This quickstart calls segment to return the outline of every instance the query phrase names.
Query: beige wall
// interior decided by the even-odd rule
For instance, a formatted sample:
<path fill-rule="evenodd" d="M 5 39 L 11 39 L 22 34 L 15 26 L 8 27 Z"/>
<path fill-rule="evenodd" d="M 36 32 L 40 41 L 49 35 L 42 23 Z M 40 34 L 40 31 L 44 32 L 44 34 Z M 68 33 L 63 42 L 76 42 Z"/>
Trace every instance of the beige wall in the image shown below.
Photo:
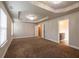
<path fill-rule="evenodd" d="M 35 35 L 35 24 L 31 23 L 26 23 L 18 22 L 14 22 L 14 38 L 19 38 L 30 37 L 34 37 Z"/>
<path fill-rule="evenodd" d="M 0 49 L 0 59 L 2 56 L 3 58 L 5 54 L 7 50 L 7 49 L 9 46 L 12 40 L 11 33 L 11 28 L 12 20 L 9 15 L 4 6 L 2 2 L 0 2 L 0 8 L 2 8 L 5 13 L 6 13 L 8 21 L 7 26 L 8 24 L 7 33 L 7 40 L 8 40 L 6 44 L 2 47 Z"/>
<path fill-rule="evenodd" d="M 61 20 L 69 19 L 69 46 L 79 49 L 79 12 L 75 12 L 77 13 L 74 13 L 60 17 L 47 21 L 41 23 L 45 24 L 45 39 L 47 39 L 53 41 L 58 42 L 58 22 Z"/>

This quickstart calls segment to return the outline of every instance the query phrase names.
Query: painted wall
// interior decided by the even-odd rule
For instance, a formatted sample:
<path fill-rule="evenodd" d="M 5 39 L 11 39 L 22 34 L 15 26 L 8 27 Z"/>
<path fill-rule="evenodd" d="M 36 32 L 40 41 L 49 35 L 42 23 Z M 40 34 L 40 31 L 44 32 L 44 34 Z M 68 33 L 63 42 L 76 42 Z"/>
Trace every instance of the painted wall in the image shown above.
<path fill-rule="evenodd" d="M 61 20 L 69 19 L 69 46 L 79 49 L 79 12 L 76 12 L 74 13 L 60 17 L 47 21 L 41 23 L 45 24 L 45 39 L 47 39 L 53 41 L 58 42 L 58 22 Z"/>
<path fill-rule="evenodd" d="M 58 27 L 57 20 L 53 20 L 49 21 L 46 21 L 45 26 L 45 39 L 47 39 L 53 41 L 58 42 L 58 38 L 57 40 L 58 36 Z"/>
<path fill-rule="evenodd" d="M 6 8 L 5 8 L 3 3 L 1 1 L 0 4 L 0 9 L 1 7 L 7 16 L 8 21 L 7 22 L 7 28 L 8 26 L 7 31 L 7 42 L 4 46 L 0 48 L 0 59 L 2 56 L 3 58 L 5 54 L 7 50 L 7 49 L 9 46 L 12 40 L 11 32 L 11 28 L 12 20 L 9 15 L 7 11 L 6 12 Z"/>
<path fill-rule="evenodd" d="M 14 22 L 14 38 L 19 38 L 30 37 L 34 37 L 35 35 L 35 24 L 31 23 L 26 23 L 18 22 Z"/>

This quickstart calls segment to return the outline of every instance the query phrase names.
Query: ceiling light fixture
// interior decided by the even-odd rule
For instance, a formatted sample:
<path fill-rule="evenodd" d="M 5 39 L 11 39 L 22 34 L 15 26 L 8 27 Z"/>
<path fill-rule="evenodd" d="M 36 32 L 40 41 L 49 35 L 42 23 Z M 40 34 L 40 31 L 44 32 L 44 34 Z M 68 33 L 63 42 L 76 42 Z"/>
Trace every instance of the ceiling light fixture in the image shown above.
<path fill-rule="evenodd" d="M 35 16 L 33 15 L 29 15 L 25 17 L 28 18 L 30 20 L 34 20 L 35 18 Z"/>
<path fill-rule="evenodd" d="M 54 1 L 51 3 L 55 4 L 59 4 L 63 1 Z"/>

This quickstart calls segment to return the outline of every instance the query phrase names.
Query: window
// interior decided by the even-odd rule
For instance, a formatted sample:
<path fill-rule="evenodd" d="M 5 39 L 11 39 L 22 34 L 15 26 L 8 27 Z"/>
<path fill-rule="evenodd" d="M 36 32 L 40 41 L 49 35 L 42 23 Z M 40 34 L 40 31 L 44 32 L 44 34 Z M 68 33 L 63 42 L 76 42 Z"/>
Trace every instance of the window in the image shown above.
<path fill-rule="evenodd" d="M 3 10 L 1 8 L 0 11 L 0 47 L 2 47 L 7 41 L 7 17 Z"/>

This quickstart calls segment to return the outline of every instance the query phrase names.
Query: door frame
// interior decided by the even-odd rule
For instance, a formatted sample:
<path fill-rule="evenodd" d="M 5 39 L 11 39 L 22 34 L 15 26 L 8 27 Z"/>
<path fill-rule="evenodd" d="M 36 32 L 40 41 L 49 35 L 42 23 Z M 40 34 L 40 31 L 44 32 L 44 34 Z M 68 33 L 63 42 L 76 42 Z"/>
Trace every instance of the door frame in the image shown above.
<path fill-rule="evenodd" d="M 45 38 L 45 24 L 39 24 L 35 26 L 35 36 L 38 37 L 38 27 L 41 26 L 41 33 L 42 31 L 41 36 L 42 34 L 41 38 Z"/>
<path fill-rule="evenodd" d="M 60 21 L 64 21 L 67 20 L 68 21 L 67 25 L 68 23 L 68 41 L 66 45 L 69 45 L 69 19 L 64 19 L 66 20 L 59 20 L 58 23 L 58 43 L 60 43 L 60 39 L 59 30 L 59 23 Z"/>

